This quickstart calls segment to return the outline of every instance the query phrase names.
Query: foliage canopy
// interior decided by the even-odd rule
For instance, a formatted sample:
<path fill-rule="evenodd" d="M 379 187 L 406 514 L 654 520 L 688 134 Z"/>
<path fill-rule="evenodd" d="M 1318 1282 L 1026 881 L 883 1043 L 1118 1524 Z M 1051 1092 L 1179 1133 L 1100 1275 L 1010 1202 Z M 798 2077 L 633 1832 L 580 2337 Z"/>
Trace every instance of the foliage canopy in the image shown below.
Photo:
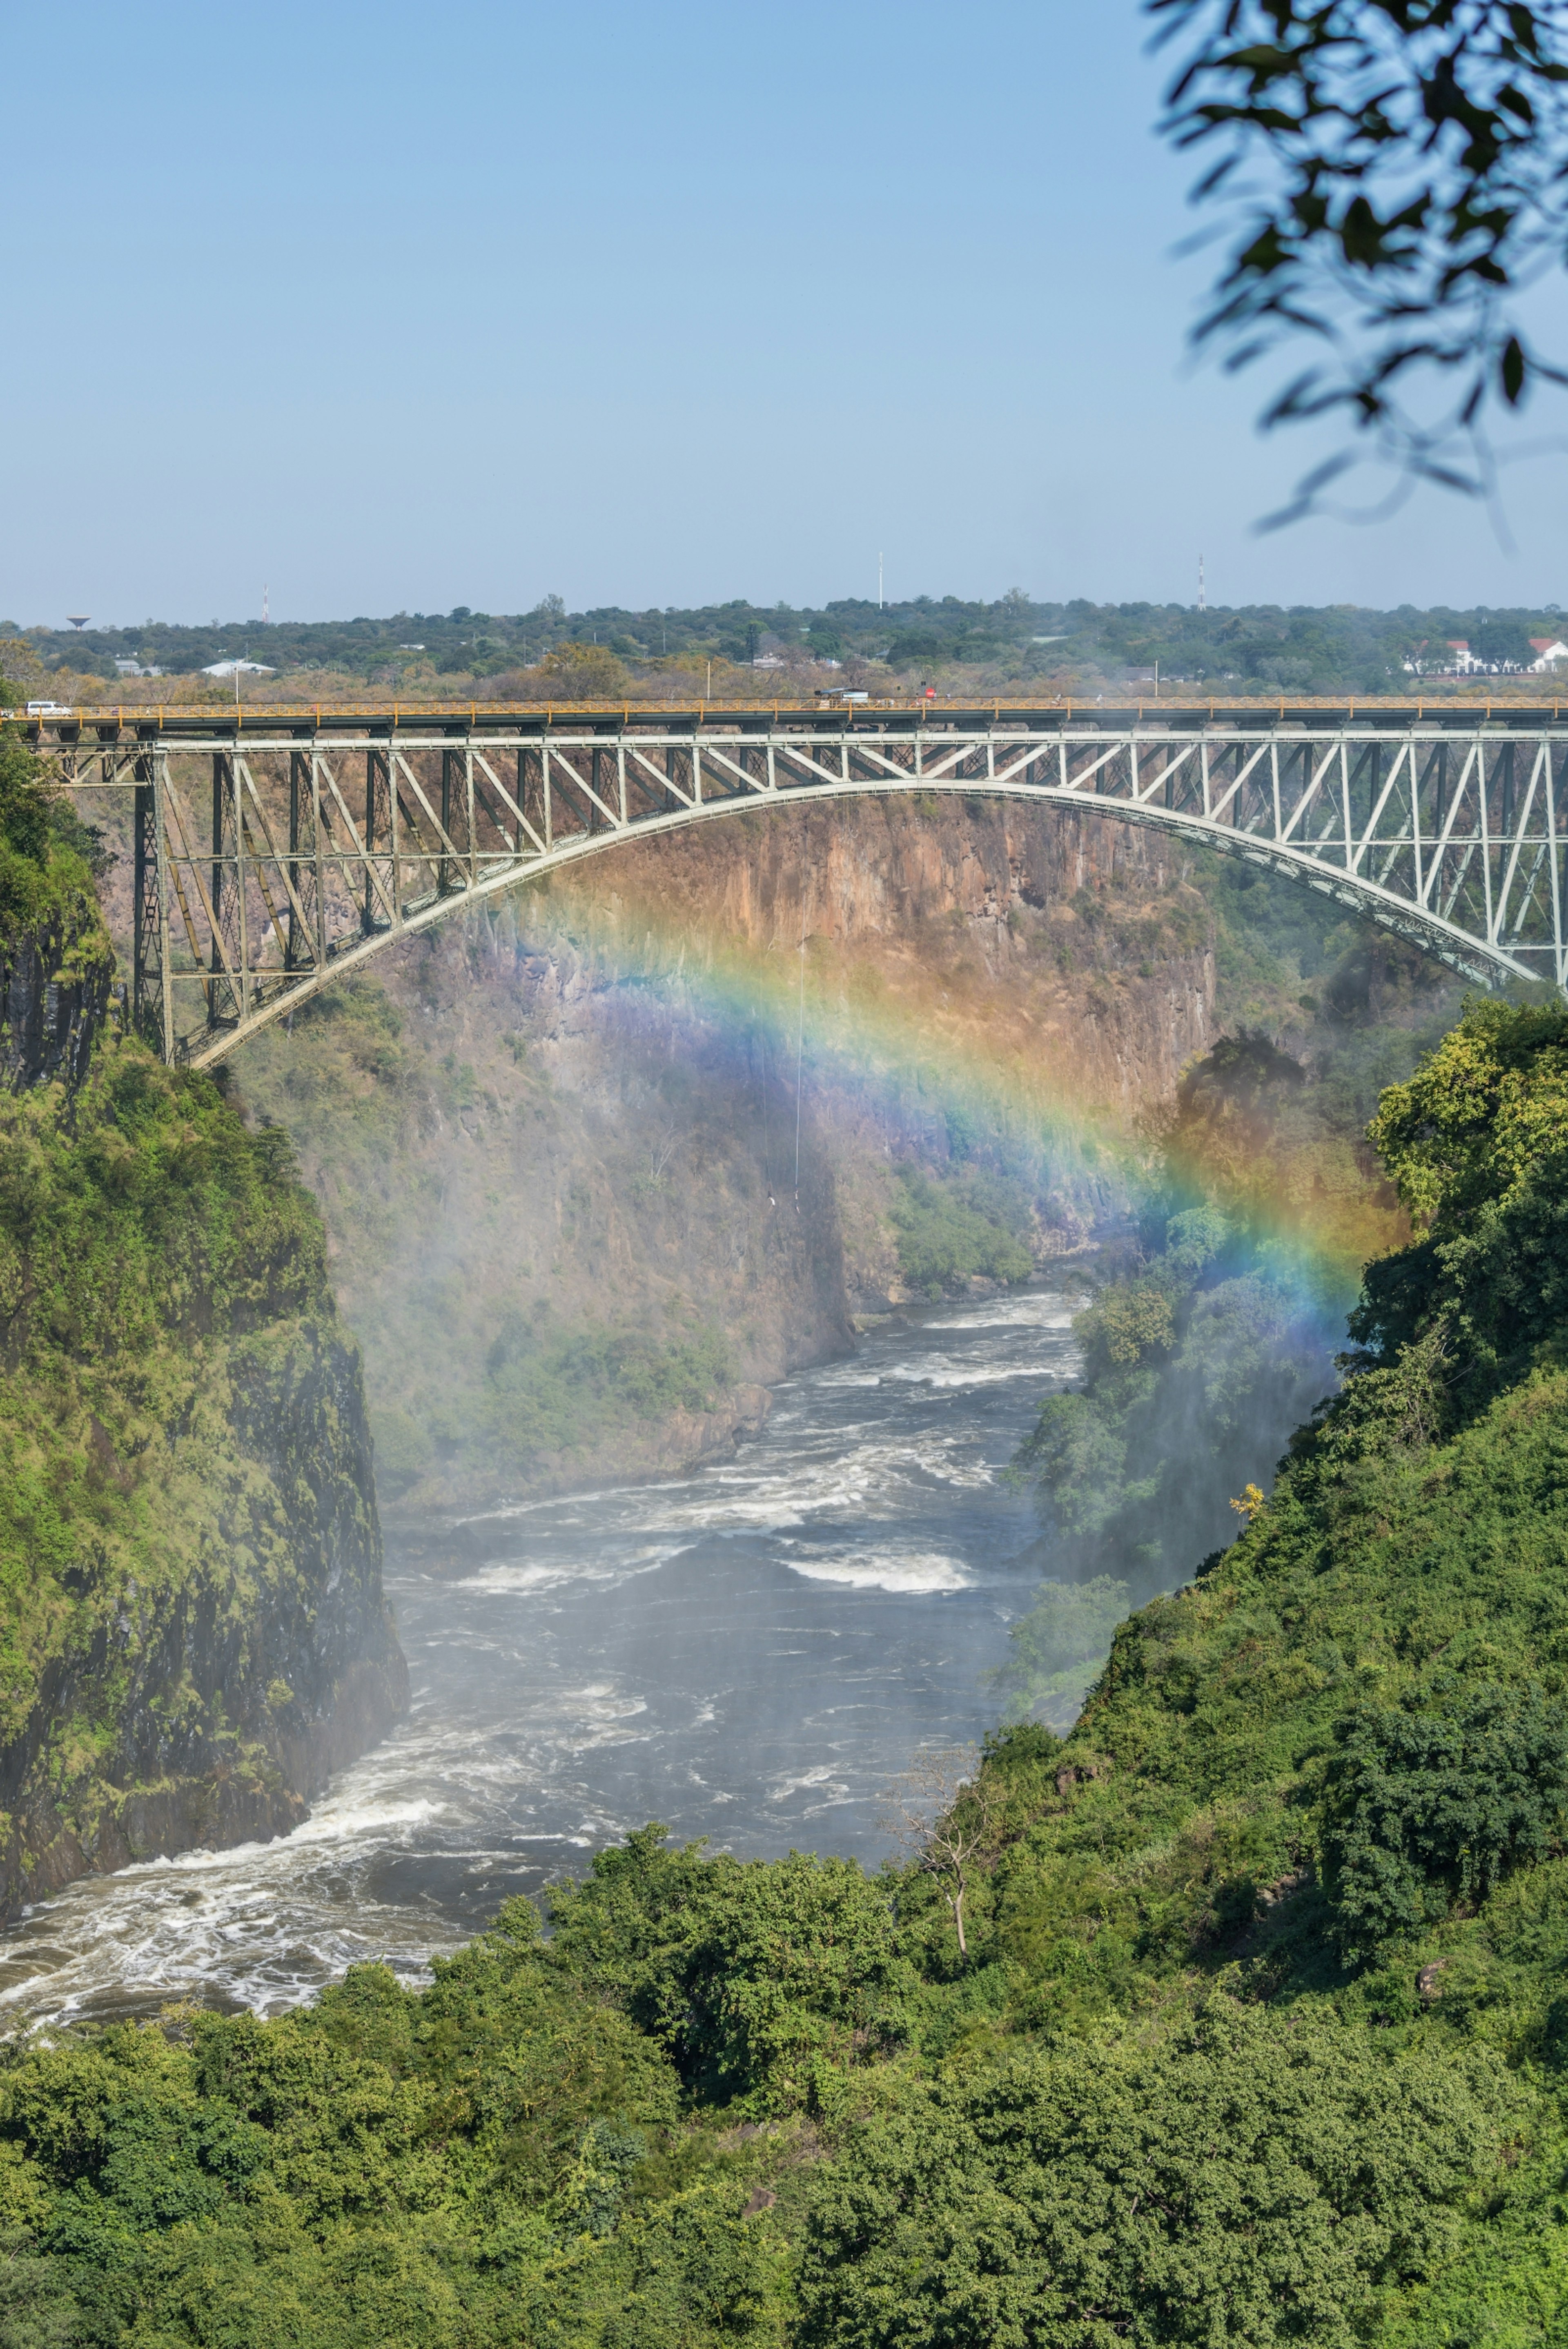
<path fill-rule="evenodd" d="M 1537 384 L 1567 382 L 1562 365 L 1541 355 L 1524 323 L 1524 296 L 1542 268 L 1561 264 L 1568 234 L 1568 17 L 1549 0 L 1145 0 L 1160 35 L 1183 51 L 1168 95 L 1165 134 L 1205 165 L 1193 194 L 1200 205 L 1227 205 L 1233 223 L 1229 256 L 1196 335 L 1241 367 L 1298 336 L 1315 342 L 1321 354 L 1284 385 L 1265 411 L 1266 423 L 1343 416 L 1411 473 L 1469 491 L 1493 486 L 1480 427 L 1489 410 L 1517 410 Z M 1307 475 L 1284 519 L 1309 508 L 1355 458 L 1345 450 Z"/>

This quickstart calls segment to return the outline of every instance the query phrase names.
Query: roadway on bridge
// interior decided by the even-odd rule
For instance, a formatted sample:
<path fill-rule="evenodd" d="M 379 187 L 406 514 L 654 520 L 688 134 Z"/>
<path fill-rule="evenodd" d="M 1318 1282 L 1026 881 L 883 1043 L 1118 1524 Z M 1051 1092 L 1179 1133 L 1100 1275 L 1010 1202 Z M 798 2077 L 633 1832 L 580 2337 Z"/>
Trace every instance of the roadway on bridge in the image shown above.
<path fill-rule="evenodd" d="M 883 700 L 827 694 L 809 701 L 522 703 L 371 701 L 308 703 L 107 705 L 12 716 L 41 748 L 128 740 L 175 743 L 275 735 L 292 739 L 388 738 L 403 732 L 503 733 L 593 732 L 708 730 L 757 734 L 781 726 L 790 730 L 905 733 L 988 724 L 1032 730 L 1212 726 L 1230 729 L 1276 725 L 1292 731 L 1332 732 L 1349 726 L 1396 726 L 1468 733 L 1479 725 L 1527 733 L 1568 723 L 1568 698 L 1501 694 L 1319 698 L 1143 698 Z"/>

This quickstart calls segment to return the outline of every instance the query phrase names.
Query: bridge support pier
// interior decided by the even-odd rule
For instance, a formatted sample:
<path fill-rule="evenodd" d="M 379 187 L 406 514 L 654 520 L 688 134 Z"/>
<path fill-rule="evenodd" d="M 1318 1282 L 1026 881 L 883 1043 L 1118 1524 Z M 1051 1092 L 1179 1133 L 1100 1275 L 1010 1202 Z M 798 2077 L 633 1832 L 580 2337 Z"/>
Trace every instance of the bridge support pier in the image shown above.
<path fill-rule="evenodd" d="M 160 816 L 156 753 L 140 754 L 134 763 L 133 846 L 133 933 L 130 1017 L 133 1031 L 154 1041 L 165 1061 L 173 1060 L 175 1046 L 171 977 L 166 948 L 167 880 L 163 828 Z"/>

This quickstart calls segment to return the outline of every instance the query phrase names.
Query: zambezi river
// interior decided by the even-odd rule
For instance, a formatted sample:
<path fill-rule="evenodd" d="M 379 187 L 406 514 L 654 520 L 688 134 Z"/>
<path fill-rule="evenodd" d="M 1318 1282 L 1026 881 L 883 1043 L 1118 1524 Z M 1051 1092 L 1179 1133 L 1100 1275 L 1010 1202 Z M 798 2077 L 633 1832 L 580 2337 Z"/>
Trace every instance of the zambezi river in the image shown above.
<path fill-rule="evenodd" d="M 352 1962 L 381 1958 L 410 1980 L 484 1926 L 503 1899 L 586 1868 L 593 1851 L 649 1820 L 745 1857 L 780 1857 L 793 1847 L 879 1859 L 884 1790 L 921 1747 L 967 1743 L 995 1723 L 999 1701 L 987 1681 L 1039 1577 L 1032 1506 L 1002 1475 L 1043 1396 L 1074 1375 L 1070 1297 L 1040 1288 L 901 1316 L 862 1338 L 854 1355 L 803 1371 L 777 1387 L 766 1430 L 729 1460 L 668 1481 L 601 1488 L 464 1520 L 408 1556 L 389 1546 L 387 1586 L 410 1668 L 414 1705 L 406 1723 L 333 1782 L 299 1830 L 273 1843 L 186 1854 L 82 1881 L 32 1909 L 0 1939 L 0 2030 L 150 2013 L 181 1998 L 271 2013 L 307 1999 Z"/>

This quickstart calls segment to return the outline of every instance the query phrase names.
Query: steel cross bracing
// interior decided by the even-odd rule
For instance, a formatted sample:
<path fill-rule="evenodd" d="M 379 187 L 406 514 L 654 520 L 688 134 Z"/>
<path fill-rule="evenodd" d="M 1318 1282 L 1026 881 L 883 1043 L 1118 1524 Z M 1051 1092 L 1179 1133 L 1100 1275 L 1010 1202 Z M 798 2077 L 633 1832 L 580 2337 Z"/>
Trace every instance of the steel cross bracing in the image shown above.
<path fill-rule="evenodd" d="M 871 720 L 700 724 L 632 713 L 612 727 L 394 730 L 302 740 L 297 733 L 147 740 L 66 751 L 67 779 L 78 786 L 120 783 L 134 791 L 134 1017 L 171 1060 L 208 1063 L 367 957 L 473 901 L 617 843 L 752 809 L 871 793 L 1008 795 L 1155 825 L 1294 877 L 1364 912 L 1486 984 L 1521 978 L 1568 989 L 1563 917 L 1568 724 L 1524 730 L 1395 720 L 1328 729 L 1276 725 L 1029 723 L 976 716 L 912 730 Z"/>

